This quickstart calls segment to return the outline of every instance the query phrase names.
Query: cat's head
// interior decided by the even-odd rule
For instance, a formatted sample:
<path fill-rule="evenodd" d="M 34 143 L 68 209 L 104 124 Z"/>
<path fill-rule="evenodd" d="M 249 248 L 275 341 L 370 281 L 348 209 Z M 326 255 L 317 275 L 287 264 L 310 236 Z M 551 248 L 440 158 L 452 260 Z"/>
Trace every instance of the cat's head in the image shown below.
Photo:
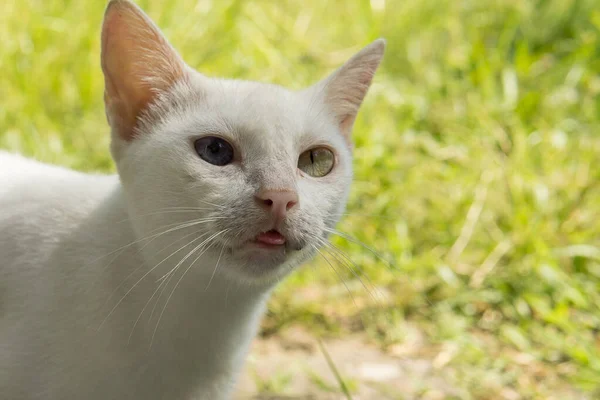
<path fill-rule="evenodd" d="M 186 246 L 174 259 L 181 260 L 189 253 L 189 264 L 204 250 L 205 258 L 218 260 L 222 265 L 220 273 L 254 282 L 274 281 L 315 253 L 343 212 L 352 177 L 351 132 L 356 115 L 384 53 L 385 42 L 379 39 L 366 47 L 328 77 L 305 90 L 293 91 L 274 85 L 244 81 L 209 78 L 189 68 L 152 22 L 137 6 L 126 0 L 113 0 L 107 8 L 102 31 L 102 67 L 105 79 L 105 100 L 107 117 L 112 130 L 112 150 L 125 191 L 132 222 L 138 237 L 149 237 L 162 233 L 156 242 L 166 246 L 172 242 L 172 250 Z M 214 265 L 196 267 L 212 274 Z"/>

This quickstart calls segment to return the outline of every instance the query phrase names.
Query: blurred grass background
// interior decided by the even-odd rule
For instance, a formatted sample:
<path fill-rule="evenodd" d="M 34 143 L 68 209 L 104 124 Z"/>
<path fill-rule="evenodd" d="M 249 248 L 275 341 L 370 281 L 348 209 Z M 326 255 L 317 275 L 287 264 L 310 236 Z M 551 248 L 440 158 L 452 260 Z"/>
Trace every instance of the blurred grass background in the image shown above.
<path fill-rule="evenodd" d="M 137 2 L 152 16 L 190 65 L 209 75 L 268 81 L 299 89 L 321 78 L 370 41 L 382 36 L 389 40 L 386 57 L 355 126 L 356 177 L 347 218 L 338 227 L 377 251 L 391 266 L 361 246 L 339 237 L 332 240 L 362 269 L 365 288 L 347 268 L 337 267 L 349 291 L 323 259 L 297 273 L 276 292 L 262 334 L 271 336 L 286 325 L 301 322 L 322 338 L 364 330 L 372 342 L 386 349 L 407 340 L 413 327 L 423 334 L 433 351 L 446 350 L 445 363 L 453 368 L 449 379 L 465 398 L 506 398 L 506 393 L 518 393 L 521 398 L 549 398 L 564 384 L 600 399 L 600 72 L 600 3 L 596 0 L 425 0 L 318 1 L 142 0 Z M 0 146 L 41 160 L 89 171 L 114 171 L 108 151 L 109 137 L 102 104 L 103 83 L 99 66 L 99 32 L 105 1 L 4 0 L 0 6 Z"/>

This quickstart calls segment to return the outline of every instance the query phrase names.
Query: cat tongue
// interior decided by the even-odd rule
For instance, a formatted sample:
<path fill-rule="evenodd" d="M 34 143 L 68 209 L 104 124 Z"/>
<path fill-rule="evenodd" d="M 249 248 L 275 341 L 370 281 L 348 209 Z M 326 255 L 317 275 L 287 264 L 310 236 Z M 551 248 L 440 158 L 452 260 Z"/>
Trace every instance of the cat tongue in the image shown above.
<path fill-rule="evenodd" d="M 286 241 L 285 237 L 278 232 L 274 230 L 269 230 L 271 231 L 261 233 L 257 236 L 256 240 L 261 243 L 269 245 L 283 245 Z"/>

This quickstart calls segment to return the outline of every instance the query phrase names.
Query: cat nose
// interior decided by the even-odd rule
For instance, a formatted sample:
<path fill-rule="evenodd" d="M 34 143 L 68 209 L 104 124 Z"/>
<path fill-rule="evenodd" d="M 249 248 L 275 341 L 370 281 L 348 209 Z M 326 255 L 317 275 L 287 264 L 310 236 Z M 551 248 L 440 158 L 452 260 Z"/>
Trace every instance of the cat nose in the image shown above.
<path fill-rule="evenodd" d="M 297 193 L 294 191 L 279 191 L 268 190 L 264 191 L 260 191 L 256 196 L 256 199 L 259 205 L 270 212 L 275 217 L 276 221 L 280 221 L 284 219 L 288 211 L 298 204 L 299 199 Z"/>

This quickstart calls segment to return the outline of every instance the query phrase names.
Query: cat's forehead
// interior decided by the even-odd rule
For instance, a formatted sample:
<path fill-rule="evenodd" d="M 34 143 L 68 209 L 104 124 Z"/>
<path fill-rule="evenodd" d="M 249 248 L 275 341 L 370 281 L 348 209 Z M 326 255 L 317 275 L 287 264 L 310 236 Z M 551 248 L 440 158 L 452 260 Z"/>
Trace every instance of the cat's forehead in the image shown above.
<path fill-rule="evenodd" d="M 244 145 L 255 146 L 266 150 L 278 148 L 290 148 L 302 146 L 303 142 L 325 139 L 327 131 L 324 126 L 328 125 L 326 116 L 315 102 L 305 94 L 289 90 L 280 86 L 255 82 L 232 80 L 203 79 L 196 89 L 202 91 L 202 96 L 193 96 L 191 100 L 197 103 L 191 109 L 195 120 L 201 121 L 202 129 L 210 130 L 214 128 L 218 132 L 230 134 Z"/>
<path fill-rule="evenodd" d="M 198 74 L 185 84 L 177 85 L 154 111 L 153 118 L 147 120 L 145 129 L 154 132 L 150 137 L 168 147 L 173 143 L 173 138 L 177 137 L 188 142 L 204 135 L 219 136 L 230 142 L 245 157 L 249 156 L 259 164 L 261 160 L 295 162 L 299 153 L 311 147 L 325 145 L 336 149 L 345 155 L 347 144 L 338 129 L 338 125 L 309 90 L 294 91 L 275 85 L 244 81 L 211 79 Z"/>
<path fill-rule="evenodd" d="M 301 113 L 305 106 L 302 98 L 295 93 L 279 86 L 255 82 L 228 80 L 214 80 L 211 85 L 206 85 L 207 96 L 206 100 L 210 108 L 218 110 L 229 122 L 243 124 L 249 128 L 258 127 L 266 124 L 276 126 L 297 126 L 303 122 Z"/>

